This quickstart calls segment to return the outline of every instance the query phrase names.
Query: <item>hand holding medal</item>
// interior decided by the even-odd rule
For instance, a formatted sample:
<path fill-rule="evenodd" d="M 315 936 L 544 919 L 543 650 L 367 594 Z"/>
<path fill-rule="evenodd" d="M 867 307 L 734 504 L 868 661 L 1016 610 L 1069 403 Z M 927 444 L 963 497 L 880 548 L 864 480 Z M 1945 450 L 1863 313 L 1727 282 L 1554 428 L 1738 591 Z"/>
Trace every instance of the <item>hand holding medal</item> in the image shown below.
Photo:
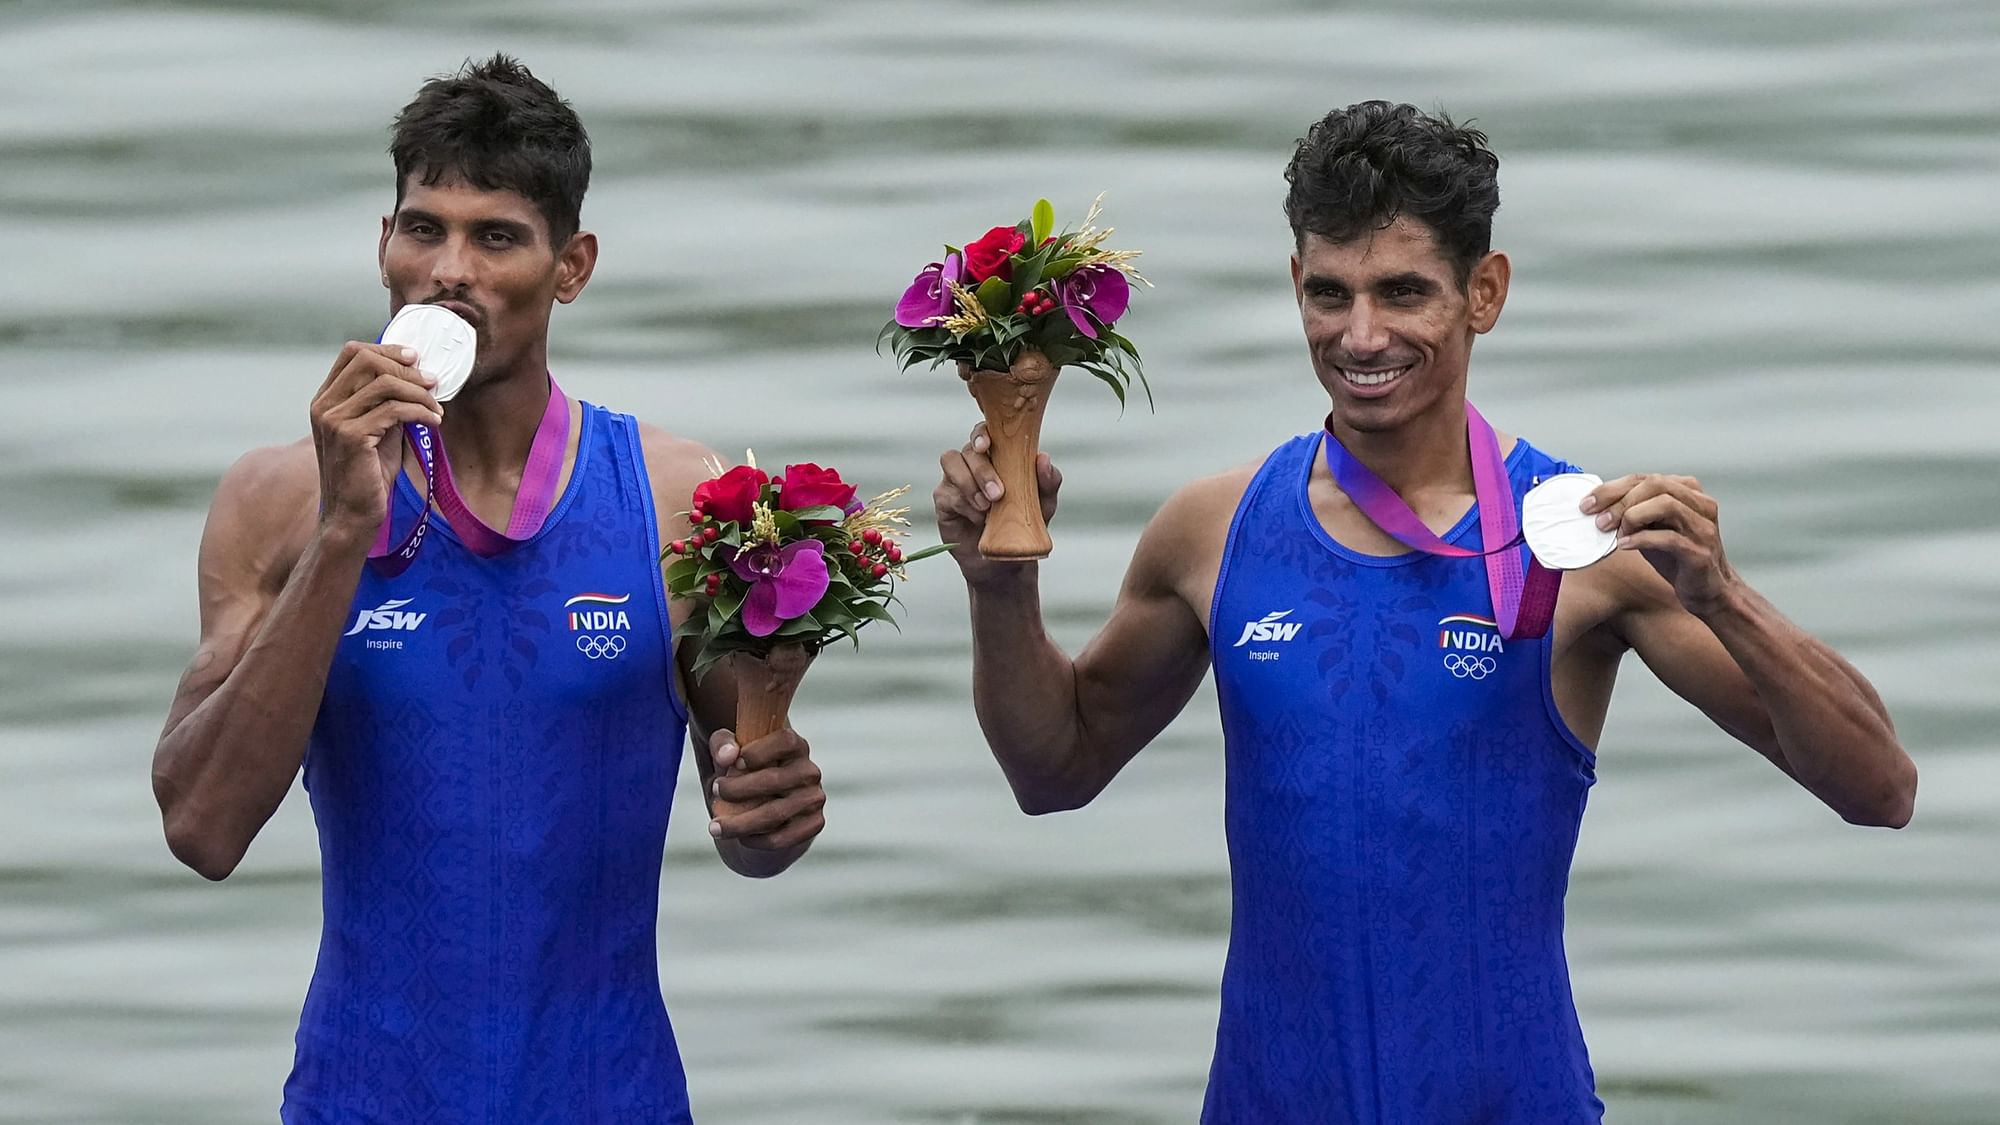
<path fill-rule="evenodd" d="M 466 505 L 453 480 L 442 442 L 430 426 L 412 421 L 404 425 L 407 443 L 422 465 L 426 482 L 426 503 L 414 527 L 395 547 L 391 547 L 394 504 L 390 502 L 368 559 L 385 576 L 399 575 L 414 561 L 428 532 L 430 505 L 434 503 L 459 538 L 476 555 L 490 558 L 520 545 L 539 531 L 553 505 L 569 435 L 569 402 L 551 376 L 548 402 L 535 434 L 507 526 L 503 532 L 486 526 Z M 435 382 L 431 397 L 442 405 L 463 390 L 475 366 L 477 337 L 474 328 L 451 310 L 431 304 L 409 304 L 401 308 L 382 333 L 381 344 L 402 346 L 416 352 L 416 368 Z"/>

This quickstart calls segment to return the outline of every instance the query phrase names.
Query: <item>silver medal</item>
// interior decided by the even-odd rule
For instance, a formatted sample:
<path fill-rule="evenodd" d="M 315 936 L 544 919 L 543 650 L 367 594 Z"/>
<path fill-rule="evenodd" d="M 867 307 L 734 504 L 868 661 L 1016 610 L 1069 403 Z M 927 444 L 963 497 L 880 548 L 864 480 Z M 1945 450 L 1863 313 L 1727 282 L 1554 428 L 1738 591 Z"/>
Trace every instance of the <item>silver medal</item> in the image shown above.
<path fill-rule="evenodd" d="M 427 304 L 407 304 L 398 312 L 384 330 L 380 338 L 380 343 L 410 347 L 418 353 L 417 368 L 437 382 L 431 394 L 438 403 L 447 402 L 463 388 L 473 368 L 476 349 L 476 330 L 462 318 L 444 307 Z"/>
<path fill-rule="evenodd" d="M 1570 473 L 1547 478 L 1524 495 L 1522 510 L 1522 531 L 1535 558 L 1551 570 L 1574 570 L 1589 566 L 1612 553 L 1618 540 L 1615 531 L 1598 529 L 1595 514 L 1585 514 L 1578 508 L 1583 497 L 1604 483 L 1600 477 L 1585 473 Z"/>

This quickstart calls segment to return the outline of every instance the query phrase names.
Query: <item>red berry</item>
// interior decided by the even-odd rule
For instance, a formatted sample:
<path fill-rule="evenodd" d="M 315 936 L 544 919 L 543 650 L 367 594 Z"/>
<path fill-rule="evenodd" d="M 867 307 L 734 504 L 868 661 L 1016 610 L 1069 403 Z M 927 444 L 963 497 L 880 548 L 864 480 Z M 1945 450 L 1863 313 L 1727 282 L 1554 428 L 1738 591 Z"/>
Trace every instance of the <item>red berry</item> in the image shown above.
<path fill-rule="evenodd" d="M 716 541 L 720 536 L 719 530 L 712 526 L 704 529 L 701 534 L 702 538 L 707 542 L 712 543 Z"/>
<path fill-rule="evenodd" d="M 866 545 L 859 539 L 850 541 L 849 548 L 850 552 L 857 556 L 863 554 Z"/>
<path fill-rule="evenodd" d="M 673 553 L 677 555 L 686 554 L 686 543 L 682 540 L 676 540 L 671 543 L 670 548 Z"/>
<path fill-rule="evenodd" d="M 864 531 L 863 538 L 868 545 L 877 545 L 881 543 L 882 539 L 882 534 L 880 530 L 875 528 L 869 528 Z"/>
<path fill-rule="evenodd" d="M 889 566 L 880 563 L 872 565 L 870 572 L 871 576 L 878 579 L 885 577 L 889 572 Z"/>
<path fill-rule="evenodd" d="M 888 560 L 892 563 L 899 563 L 902 559 L 902 552 L 898 546 L 892 544 L 888 547 L 887 554 Z"/>

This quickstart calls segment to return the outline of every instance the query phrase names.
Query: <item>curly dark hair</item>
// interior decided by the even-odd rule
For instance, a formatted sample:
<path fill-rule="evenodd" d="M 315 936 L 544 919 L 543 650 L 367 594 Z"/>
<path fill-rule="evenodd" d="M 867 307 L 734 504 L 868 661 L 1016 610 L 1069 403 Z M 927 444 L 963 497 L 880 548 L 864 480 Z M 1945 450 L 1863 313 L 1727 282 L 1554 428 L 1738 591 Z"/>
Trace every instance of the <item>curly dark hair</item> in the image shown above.
<path fill-rule="evenodd" d="M 580 210 L 591 172 L 589 137 L 572 107 L 512 56 L 497 54 L 482 62 L 467 61 L 458 72 L 428 80 L 395 120 L 390 148 L 397 176 L 396 201 L 399 207 L 410 175 L 417 174 L 421 184 L 431 185 L 448 178 L 461 179 L 483 190 L 511 190 L 532 202 L 548 223 L 553 247 L 559 250 L 580 227 Z"/>
<path fill-rule="evenodd" d="M 1429 115 L 1410 105 L 1370 100 L 1332 111 L 1308 129 L 1285 172 L 1288 191 L 1283 208 L 1299 246 L 1310 233 L 1336 243 L 1350 241 L 1405 216 L 1425 223 L 1454 267 L 1458 284 L 1463 289 L 1475 264 L 1489 252 L 1492 218 L 1499 206 L 1497 159 L 1482 131 L 1456 124 L 1444 114 Z"/>

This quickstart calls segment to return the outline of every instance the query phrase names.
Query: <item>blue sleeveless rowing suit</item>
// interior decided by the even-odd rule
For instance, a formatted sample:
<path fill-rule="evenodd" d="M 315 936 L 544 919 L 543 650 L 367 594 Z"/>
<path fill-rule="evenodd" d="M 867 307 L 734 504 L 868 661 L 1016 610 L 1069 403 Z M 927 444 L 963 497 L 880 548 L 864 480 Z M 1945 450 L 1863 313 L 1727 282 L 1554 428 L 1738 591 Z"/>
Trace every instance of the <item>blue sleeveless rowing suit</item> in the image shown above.
<path fill-rule="evenodd" d="M 656 921 L 662 852 L 686 717 L 673 688 L 657 526 L 634 420 L 585 404 L 573 474 L 537 536 L 498 558 L 476 558 L 438 518 L 409 570 L 391 579 L 365 569 L 332 667 L 304 769 L 322 852 L 324 930 L 281 1114 L 287 1125 L 665 1125 L 690 1121 L 685 1079 L 657 977 Z M 411 526 L 423 502 L 407 477 L 396 488 L 396 528 Z"/>
<path fill-rule="evenodd" d="M 1595 759 L 1559 719 L 1550 688 L 1548 640 L 1501 640 L 1481 559 L 1364 556 L 1334 543 L 1310 509 L 1306 487 L 1323 439 L 1313 434 L 1277 448 L 1253 480 L 1234 517 L 1212 607 L 1211 640 L 1227 752 L 1226 831 L 1233 873 L 1233 916 L 1216 1045 L 1202 1121 L 1207 1125 L 1565 1125 L 1599 1121 L 1602 1113 L 1570 993 L 1562 932 L 1564 891 Z M 1520 442 L 1506 461 L 1516 501 L 1537 479 L 1574 469 Z M 1457 546 L 1480 547 L 1476 512 L 1442 537 Z"/>

